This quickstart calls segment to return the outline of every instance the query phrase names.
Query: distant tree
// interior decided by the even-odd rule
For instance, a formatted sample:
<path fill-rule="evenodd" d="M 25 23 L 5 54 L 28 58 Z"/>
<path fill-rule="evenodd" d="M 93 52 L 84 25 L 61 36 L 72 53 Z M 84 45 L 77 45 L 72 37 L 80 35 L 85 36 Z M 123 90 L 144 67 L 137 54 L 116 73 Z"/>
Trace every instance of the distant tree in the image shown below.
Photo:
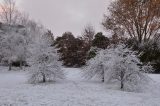
<path fill-rule="evenodd" d="M 17 8 L 16 6 L 16 2 L 13 0 L 3 0 L 3 1 L 0 5 L 1 11 L 0 15 L 3 22 L 8 24 L 11 25 L 16 24 L 19 18 L 20 14 L 20 13 Z"/>
<path fill-rule="evenodd" d="M 58 51 L 60 54 L 60 60 L 63 60 L 63 64 L 69 66 L 71 65 L 72 67 L 73 63 L 73 57 L 72 59 L 73 51 L 73 47 L 75 42 L 74 41 L 75 39 L 72 33 L 70 32 L 66 32 L 61 36 L 63 37 L 58 37 L 55 42 L 57 49 L 58 47 Z"/>
<path fill-rule="evenodd" d="M 87 45 L 88 43 L 89 48 L 90 48 L 92 44 L 92 40 L 94 39 L 95 32 L 95 28 L 94 30 L 93 26 L 89 25 L 88 26 L 87 25 L 82 33 L 82 36 L 86 43 Z"/>
<path fill-rule="evenodd" d="M 86 56 L 85 48 L 83 47 L 84 43 L 84 41 L 83 40 L 79 38 L 75 38 L 71 32 L 66 32 L 61 36 L 63 37 L 59 37 L 55 40 L 55 44 L 58 49 L 58 51 L 61 55 L 60 56 L 60 60 L 63 60 L 63 65 L 68 66 L 80 66 L 85 64 L 85 60 Z"/>
<path fill-rule="evenodd" d="M 105 37 L 102 32 L 100 32 L 96 34 L 95 37 L 92 42 L 92 46 L 95 47 L 103 49 L 106 49 L 108 47 L 110 40 L 109 42 L 109 38 Z"/>
<path fill-rule="evenodd" d="M 85 41 L 79 38 L 76 38 L 77 46 L 77 50 L 78 48 L 77 52 L 74 52 L 78 54 L 76 54 L 77 56 L 77 60 L 75 60 L 79 63 L 77 63 L 79 68 L 81 66 L 82 66 L 86 64 L 87 55 L 88 49 L 85 44 Z"/>
<path fill-rule="evenodd" d="M 160 31 L 160 1 L 158 0 L 117 0 L 113 2 L 112 3 L 109 8 L 110 14 L 111 15 L 106 15 L 102 24 L 106 30 L 111 30 L 115 33 L 118 32 L 122 32 L 126 35 L 132 38 L 134 38 L 140 43 L 149 41 L 152 38 Z"/>
<path fill-rule="evenodd" d="M 87 57 L 88 60 L 95 57 L 97 52 L 101 49 L 105 49 L 109 46 L 110 42 L 110 39 L 104 36 L 102 32 L 98 32 L 95 36 L 93 40 L 92 41 L 92 46 L 88 52 Z"/>

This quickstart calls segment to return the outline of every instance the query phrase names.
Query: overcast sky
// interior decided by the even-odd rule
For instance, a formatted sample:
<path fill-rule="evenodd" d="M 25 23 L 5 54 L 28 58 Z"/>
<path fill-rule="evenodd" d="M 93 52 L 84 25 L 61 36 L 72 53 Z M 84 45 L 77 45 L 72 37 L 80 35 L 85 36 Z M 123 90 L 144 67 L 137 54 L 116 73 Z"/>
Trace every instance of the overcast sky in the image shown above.
<path fill-rule="evenodd" d="M 73 32 L 73 34 L 77 36 L 80 35 L 86 24 L 91 24 L 95 27 L 96 31 L 102 31 L 103 29 L 100 23 L 102 23 L 101 22 L 103 18 L 103 14 L 107 12 L 107 7 L 111 0 L 19 0 L 18 3 L 18 4 L 20 8 L 28 13 L 29 13 L 30 17 L 40 22 L 53 32 L 55 36 L 61 36 L 65 31 L 69 31 Z"/>

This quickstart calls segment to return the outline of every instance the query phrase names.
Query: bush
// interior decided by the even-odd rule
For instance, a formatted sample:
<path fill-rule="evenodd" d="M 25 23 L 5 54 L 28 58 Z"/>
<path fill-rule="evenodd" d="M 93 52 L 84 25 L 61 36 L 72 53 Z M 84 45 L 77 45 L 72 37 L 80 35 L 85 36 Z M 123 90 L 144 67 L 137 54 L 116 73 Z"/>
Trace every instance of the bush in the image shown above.
<path fill-rule="evenodd" d="M 151 63 L 154 69 L 155 69 L 154 73 L 160 73 L 160 52 L 159 43 L 154 40 L 149 41 L 151 42 L 144 43 L 144 44 L 141 48 L 141 52 L 139 56 L 140 60 L 144 63 Z"/>
<path fill-rule="evenodd" d="M 126 42 L 127 46 L 128 47 L 135 51 L 139 51 L 138 52 L 137 54 L 141 62 L 143 62 L 143 64 L 148 64 L 148 63 L 152 65 L 154 69 L 154 71 L 152 72 L 156 73 L 160 73 L 160 55 L 159 36 L 156 37 L 147 42 L 145 42 L 141 43 L 141 44 L 136 41 L 136 39 L 128 39 L 127 44 Z"/>

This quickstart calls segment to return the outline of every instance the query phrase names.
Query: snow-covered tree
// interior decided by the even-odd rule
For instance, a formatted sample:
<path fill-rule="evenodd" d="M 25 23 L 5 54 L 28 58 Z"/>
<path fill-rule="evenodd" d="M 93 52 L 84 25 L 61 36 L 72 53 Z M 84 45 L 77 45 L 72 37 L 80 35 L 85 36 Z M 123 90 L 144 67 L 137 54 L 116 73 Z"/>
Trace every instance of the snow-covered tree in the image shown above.
<path fill-rule="evenodd" d="M 140 89 L 144 84 L 142 83 L 147 83 L 147 82 L 149 78 L 143 73 L 153 70 L 148 66 L 142 66 L 140 61 L 139 60 L 133 52 L 126 48 L 125 49 L 123 45 L 120 45 L 115 48 L 111 47 L 110 49 L 102 50 L 98 53 L 96 57 L 90 60 L 89 61 L 86 67 L 85 66 L 84 76 L 89 79 L 97 76 L 102 79 L 102 81 L 109 83 L 114 81 L 119 82 L 120 86 L 120 87 L 122 90 L 131 91 L 136 91 Z"/>
<path fill-rule="evenodd" d="M 85 68 L 84 66 L 84 71 L 85 69 L 84 73 L 84 77 L 88 79 L 90 79 L 94 77 L 97 77 L 103 80 L 101 81 L 104 82 L 104 72 L 105 64 L 104 66 L 105 59 L 104 55 L 105 56 L 104 52 L 105 54 L 104 50 L 101 50 L 95 57 L 90 59 L 87 64 Z"/>
<path fill-rule="evenodd" d="M 38 47 L 41 48 L 40 46 L 45 45 L 49 46 L 45 48 L 47 48 L 52 45 L 54 40 L 53 38 L 53 34 L 42 26 L 41 24 L 34 22 L 36 21 L 31 20 L 24 16 L 24 18 L 26 18 L 25 24 L 21 25 L 12 25 L 12 26 L 7 24 L 1 23 L 0 34 L 0 63 L 4 64 L 2 65 L 7 65 L 9 66 L 9 70 L 11 70 L 12 66 L 19 66 L 22 68 L 23 65 L 29 65 L 27 62 L 28 61 L 29 63 L 30 58 L 31 58 L 35 55 L 32 50 Z M 31 67 L 33 65 L 31 64 L 30 64 Z"/>
<path fill-rule="evenodd" d="M 58 79 L 62 79 L 64 78 L 64 74 L 61 66 L 62 66 L 61 62 L 58 61 L 59 58 L 57 52 L 54 47 L 51 46 L 49 42 L 45 41 L 47 40 L 43 38 L 45 36 L 42 36 L 40 41 L 40 39 L 39 38 L 39 42 L 35 43 L 31 49 L 32 53 L 32 56 L 30 62 L 31 67 L 30 74 L 29 82 L 32 83 L 36 83 L 52 81 L 56 81 Z"/>
<path fill-rule="evenodd" d="M 12 26 L 5 24 L 2 23 L 1 25 L 0 34 L 0 63 L 2 63 L 4 65 L 9 65 L 9 70 L 11 70 L 12 65 L 19 66 L 22 68 L 22 65 L 29 65 L 27 64 L 26 64 L 30 57 L 32 57 L 32 48 L 36 48 L 38 43 L 42 38 L 48 36 L 47 30 L 41 25 L 31 20 L 28 20 L 25 25 L 26 26 L 22 26 L 12 25 Z M 52 42 L 53 44 L 53 40 L 51 41 L 52 40 L 47 41 L 46 39 L 46 43 L 48 42 Z M 50 39 L 49 37 L 48 39 Z"/>
<path fill-rule="evenodd" d="M 11 70 L 12 64 L 14 62 L 19 62 L 20 67 L 22 68 L 22 62 L 24 62 L 26 58 L 27 53 L 27 49 L 26 38 L 23 34 L 19 34 L 21 33 L 15 31 L 14 28 L 14 27 L 5 26 L 7 27 L 4 29 L 3 30 L 4 32 L 0 34 L 1 39 L 0 44 L 0 54 L 2 58 L 1 62 L 2 62 L 6 61 L 9 66 L 10 66 L 9 70 Z M 20 29 L 15 29 L 18 30 Z"/>

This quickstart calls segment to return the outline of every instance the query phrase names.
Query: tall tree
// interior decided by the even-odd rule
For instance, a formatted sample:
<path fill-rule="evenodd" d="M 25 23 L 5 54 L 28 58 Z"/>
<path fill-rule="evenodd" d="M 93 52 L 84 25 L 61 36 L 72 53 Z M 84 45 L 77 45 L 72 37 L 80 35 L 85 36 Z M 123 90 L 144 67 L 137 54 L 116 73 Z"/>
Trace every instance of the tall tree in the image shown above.
<path fill-rule="evenodd" d="M 160 0 L 117 0 L 113 2 L 112 3 L 109 8 L 110 13 L 111 14 L 104 17 L 104 21 L 102 23 L 104 27 L 108 30 L 111 30 L 115 32 L 118 31 L 124 32 L 125 35 L 126 33 L 128 37 L 128 35 L 132 38 L 136 38 L 139 43 L 144 42 L 142 41 L 146 42 L 156 35 L 160 30 Z"/>

